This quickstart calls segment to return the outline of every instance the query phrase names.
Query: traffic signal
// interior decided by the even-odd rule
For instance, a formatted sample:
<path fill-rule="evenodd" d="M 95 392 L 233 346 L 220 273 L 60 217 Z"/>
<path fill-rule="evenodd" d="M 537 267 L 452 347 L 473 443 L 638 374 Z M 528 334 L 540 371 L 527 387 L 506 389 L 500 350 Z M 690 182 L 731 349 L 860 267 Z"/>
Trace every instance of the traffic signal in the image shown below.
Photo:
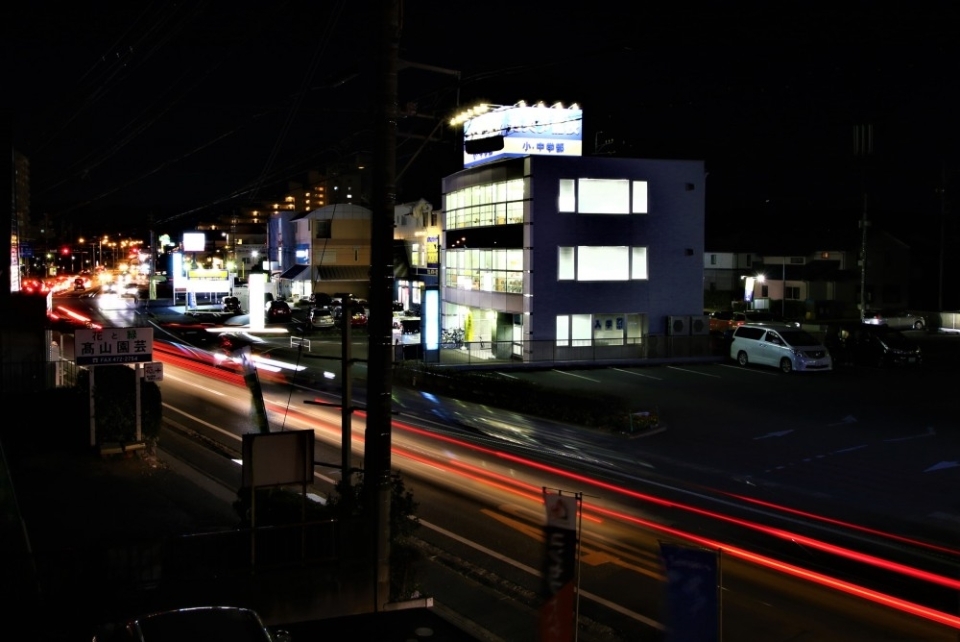
<path fill-rule="evenodd" d="M 66 256 L 70 255 L 71 251 L 69 247 L 67 246 L 63 246 L 60 251 L 61 255 Z"/>

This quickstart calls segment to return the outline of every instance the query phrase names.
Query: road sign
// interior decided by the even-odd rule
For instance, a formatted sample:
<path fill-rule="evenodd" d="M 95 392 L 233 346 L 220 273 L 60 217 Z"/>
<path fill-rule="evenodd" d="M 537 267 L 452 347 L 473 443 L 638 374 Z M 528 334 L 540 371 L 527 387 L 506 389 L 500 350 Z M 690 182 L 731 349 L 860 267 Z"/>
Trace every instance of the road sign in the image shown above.
<path fill-rule="evenodd" d="M 128 363 L 144 363 L 152 361 L 153 327 L 133 327 L 127 328 L 75 329 L 75 348 L 74 352 L 76 364 L 81 366 L 123 364 Z"/>
<path fill-rule="evenodd" d="M 144 380 L 148 382 L 157 382 L 163 380 L 163 366 L 162 362 L 149 362 L 144 364 Z"/>

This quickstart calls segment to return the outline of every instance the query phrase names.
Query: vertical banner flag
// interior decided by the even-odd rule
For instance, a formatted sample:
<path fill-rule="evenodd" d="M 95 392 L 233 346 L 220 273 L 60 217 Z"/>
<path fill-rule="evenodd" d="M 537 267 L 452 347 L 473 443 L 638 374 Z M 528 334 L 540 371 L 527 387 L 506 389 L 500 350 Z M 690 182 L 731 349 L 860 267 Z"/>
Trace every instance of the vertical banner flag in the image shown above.
<path fill-rule="evenodd" d="M 552 494 L 545 491 L 544 496 L 547 519 L 544 531 L 545 539 L 545 549 L 542 590 L 544 599 L 540 612 L 539 625 L 541 642 L 572 642 L 574 638 L 575 616 L 574 599 L 576 576 L 576 556 L 578 500 L 575 495 Z"/>
<path fill-rule="evenodd" d="M 668 642 L 716 642 L 720 641 L 719 574 L 719 551 L 671 544 L 661 542 L 660 546 L 667 577 L 666 587 L 667 633 L 664 640 Z"/>

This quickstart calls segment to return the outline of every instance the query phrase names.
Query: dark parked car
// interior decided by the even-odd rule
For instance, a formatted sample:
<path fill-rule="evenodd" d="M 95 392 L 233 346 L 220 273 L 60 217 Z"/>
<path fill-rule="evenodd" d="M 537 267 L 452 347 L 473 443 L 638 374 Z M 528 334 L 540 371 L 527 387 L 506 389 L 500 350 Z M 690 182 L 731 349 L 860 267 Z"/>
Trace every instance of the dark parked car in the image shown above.
<path fill-rule="evenodd" d="M 245 608 L 226 606 L 184 608 L 154 613 L 98 627 L 93 638 L 94 642 L 182 642 L 186 640 L 231 640 L 239 642 L 272 642 L 291 639 L 285 631 L 268 629 L 255 611 Z"/>
<path fill-rule="evenodd" d="M 744 312 L 746 323 L 754 324 L 781 324 L 796 327 L 800 327 L 800 323 L 794 320 L 788 319 L 775 315 L 768 311 L 762 311 L 753 310 Z"/>
<path fill-rule="evenodd" d="M 242 310 L 239 298 L 235 296 L 227 296 L 222 298 L 221 303 L 221 311 L 225 313 L 242 314 Z"/>
<path fill-rule="evenodd" d="M 265 317 L 267 322 L 289 322 L 292 318 L 292 311 L 287 302 L 280 300 L 273 300 L 267 302 L 265 306 Z"/>
<path fill-rule="evenodd" d="M 862 325 L 854 327 L 839 327 L 828 334 L 826 340 L 832 355 L 842 363 L 882 367 L 887 366 L 918 366 L 922 364 L 922 352 L 919 344 L 908 337 L 898 330 L 883 326 Z"/>
<path fill-rule="evenodd" d="M 313 307 L 329 307 L 331 304 L 332 298 L 330 294 L 321 292 L 315 292 L 306 297 L 305 303 Z"/>

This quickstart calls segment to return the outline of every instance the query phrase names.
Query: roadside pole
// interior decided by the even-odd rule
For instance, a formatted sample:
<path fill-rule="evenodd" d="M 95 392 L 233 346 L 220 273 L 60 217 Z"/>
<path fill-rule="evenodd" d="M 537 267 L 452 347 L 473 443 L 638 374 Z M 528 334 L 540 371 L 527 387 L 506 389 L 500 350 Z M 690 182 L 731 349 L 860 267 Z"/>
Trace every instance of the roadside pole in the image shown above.
<path fill-rule="evenodd" d="M 374 141 L 371 241 L 371 272 L 369 342 L 368 412 L 365 439 L 364 507 L 369 529 L 367 542 L 371 547 L 371 578 L 374 584 L 374 608 L 376 612 L 383 611 L 390 596 L 390 509 L 392 485 L 391 460 L 393 346 L 392 337 L 393 241 L 396 165 L 397 87 L 398 54 L 400 33 L 399 0 L 383 0 L 376 5 L 380 11 L 375 41 L 378 52 L 375 78 L 377 99 L 373 125 Z"/>

